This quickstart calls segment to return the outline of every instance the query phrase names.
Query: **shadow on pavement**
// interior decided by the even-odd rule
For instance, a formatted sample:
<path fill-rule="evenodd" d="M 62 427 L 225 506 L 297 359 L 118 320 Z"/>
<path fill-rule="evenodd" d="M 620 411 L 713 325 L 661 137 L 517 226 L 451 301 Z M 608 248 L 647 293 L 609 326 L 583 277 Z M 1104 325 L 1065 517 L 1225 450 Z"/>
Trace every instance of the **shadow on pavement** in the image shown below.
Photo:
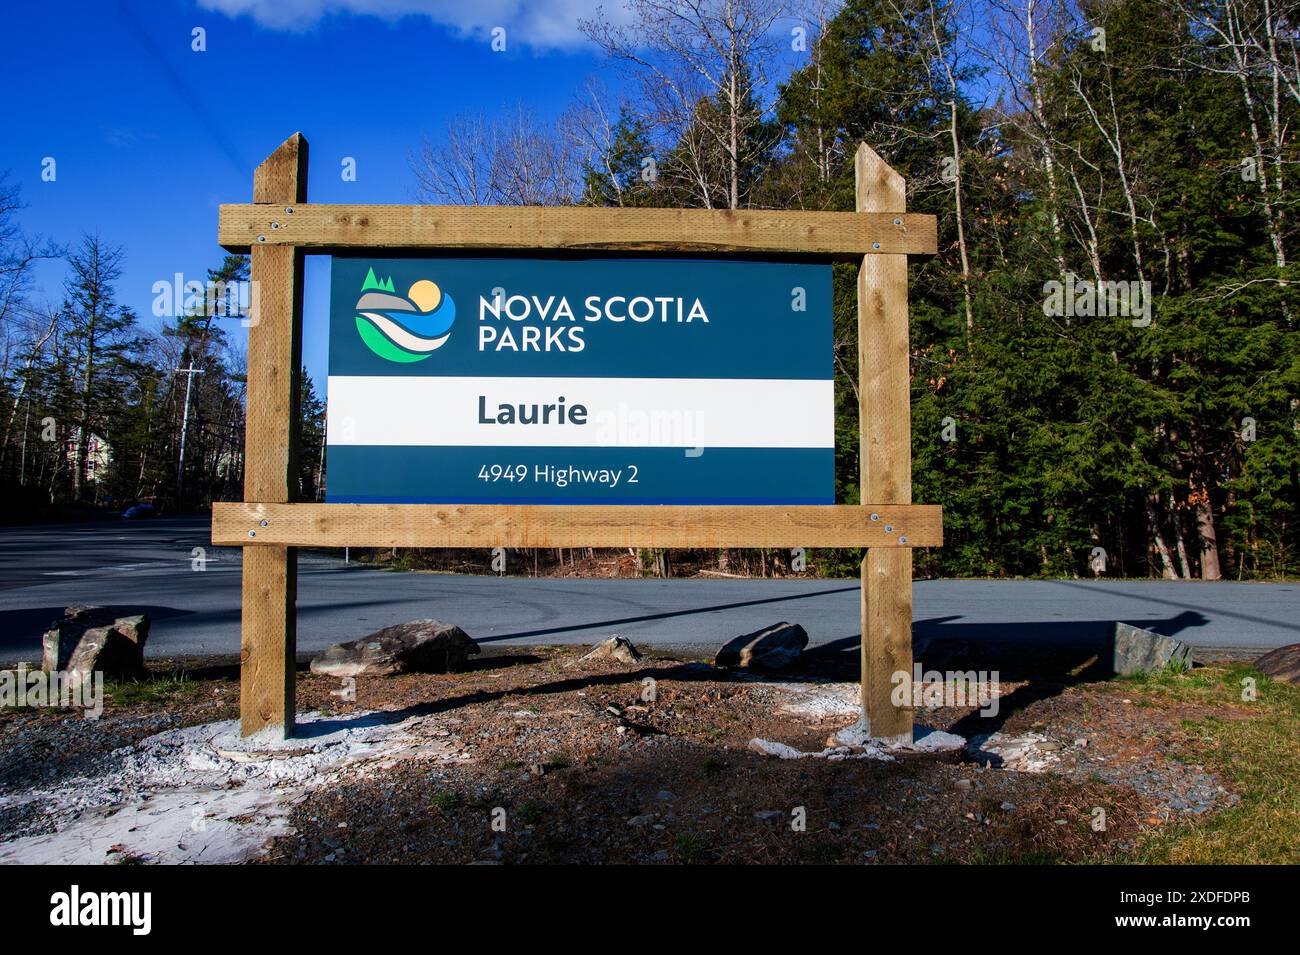
<path fill-rule="evenodd" d="M 1058 695 L 1072 685 L 1104 681 L 1113 678 L 1114 632 L 1116 622 L 1123 622 L 1167 636 L 1174 636 L 1186 629 L 1206 625 L 1208 618 L 1191 610 L 1165 618 L 1129 618 L 1122 621 L 1051 621 L 1010 624 L 961 624 L 959 616 L 932 618 L 914 623 L 914 660 L 924 672 L 935 671 L 945 675 L 973 671 L 995 677 L 1000 684 L 1022 684 L 1000 698 L 997 715 L 988 716 L 974 712 L 958 721 L 950 731 L 965 736 L 996 732 L 1012 714 L 1038 701 Z M 861 637 L 857 635 L 808 650 L 805 655 L 810 664 L 842 679 L 858 679 Z"/>
<path fill-rule="evenodd" d="M 508 633 L 476 638 L 478 643 L 552 635 L 657 620 L 688 616 L 774 603 L 781 603 L 841 593 L 858 591 L 859 587 L 855 585 L 795 594 L 784 594 L 773 597 L 705 606 L 666 612 L 600 620 L 558 627 Z"/>

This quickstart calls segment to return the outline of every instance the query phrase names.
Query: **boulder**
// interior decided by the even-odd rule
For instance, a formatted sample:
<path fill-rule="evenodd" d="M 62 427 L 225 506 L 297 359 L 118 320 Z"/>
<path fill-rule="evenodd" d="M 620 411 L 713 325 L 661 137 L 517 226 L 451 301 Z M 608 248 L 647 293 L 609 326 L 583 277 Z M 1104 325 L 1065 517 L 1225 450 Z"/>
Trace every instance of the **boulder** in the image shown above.
<path fill-rule="evenodd" d="M 618 635 L 614 635 L 595 647 L 580 658 L 578 662 L 614 661 L 629 665 L 637 663 L 641 658 L 641 654 L 629 640 Z"/>
<path fill-rule="evenodd" d="M 1178 639 L 1138 628 L 1124 623 L 1116 622 L 1113 643 L 1113 672 L 1118 675 L 1126 675 L 1141 672 L 1159 672 L 1171 664 L 1184 670 L 1191 667 L 1191 647 Z"/>
<path fill-rule="evenodd" d="M 77 605 L 66 608 L 62 617 L 53 622 L 42 638 L 42 669 L 48 672 L 65 671 L 76 680 L 98 671 L 106 678 L 137 677 L 144 672 L 144 650 L 150 630 L 150 620 L 147 614 L 120 616 L 101 607 Z"/>
<path fill-rule="evenodd" d="M 1300 685 L 1300 642 L 1275 649 L 1257 659 L 1254 665 L 1257 670 L 1275 680 Z"/>
<path fill-rule="evenodd" d="M 313 660 L 310 667 L 312 672 L 336 677 L 387 676 L 411 672 L 452 672 L 463 668 L 469 655 L 480 653 L 478 645 L 460 627 L 431 619 L 422 619 L 384 628 L 360 639 L 331 646 Z"/>
<path fill-rule="evenodd" d="M 756 632 L 736 637 L 721 648 L 715 658 L 715 666 L 761 670 L 777 670 L 787 668 L 797 662 L 808 641 L 808 636 L 800 625 L 782 622 Z"/>

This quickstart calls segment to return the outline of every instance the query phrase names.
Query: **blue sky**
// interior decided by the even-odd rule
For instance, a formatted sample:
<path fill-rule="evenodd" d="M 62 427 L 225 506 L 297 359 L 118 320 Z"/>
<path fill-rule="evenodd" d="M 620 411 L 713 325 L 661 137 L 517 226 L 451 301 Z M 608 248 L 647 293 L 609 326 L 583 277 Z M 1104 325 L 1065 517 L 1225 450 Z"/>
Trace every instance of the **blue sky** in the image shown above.
<path fill-rule="evenodd" d="M 407 158 L 426 136 L 437 138 L 452 114 L 465 111 L 494 112 L 522 100 L 546 120 L 562 112 L 587 77 L 602 70 L 599 55 L 581 40 L 576 21 L 593 13 L 596 4 L 563 0 L 199 0 L 51 1 L 7 6 L 0 46 L 6 77 L 8 122 L 0 125 L 0 166 L 22 190 L 21 228 L 67 245 L 93 230 L 127 250 L 117 297 L 154 328 L 152 285 L 177 273 L 200 281 L 224 254 L 216 242 L 218 203 L 251 201 L 252 170 L 284 137 L 301 130 L 310 142 L 309 199 L 322 202 L 411 202 L 415 183 Z M 304 359 L 324 391 L 328 258 L 308 257 Z M 64 264 L 50 261 L 38 270 L 35 301 L 61 299 Z M 489 30 L 498 25 L 506 28 L 506 52 L 491 51 Z M 339 167 L 344 156 L 356 158 L 357 181 L 343 182 Z M 206 52 L 191 50 L 193 28 L 206 29 Z M 55 182 L 40 178 L 45 156 L 57 162 Z M 233 321 L 231 336 L 245 334 Z"/>

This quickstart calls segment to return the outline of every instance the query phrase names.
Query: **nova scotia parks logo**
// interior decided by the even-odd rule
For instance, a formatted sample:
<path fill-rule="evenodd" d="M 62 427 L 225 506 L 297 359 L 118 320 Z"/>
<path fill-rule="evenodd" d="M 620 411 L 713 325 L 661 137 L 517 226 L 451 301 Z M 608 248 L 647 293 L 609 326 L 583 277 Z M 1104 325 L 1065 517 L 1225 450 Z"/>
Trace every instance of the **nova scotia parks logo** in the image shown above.
<path fill-rule="evenodd" d="M 374 354 L 388 361 L 406 363 L 424 360 L 447 341 L 456 316 L 455 302 L 432 281 L 421 279 L 412 284 L 403 295 L 396 292 L 391 277 L 380 282 L 371 268 L 368 272 L 356 305 L 356 326 L 361 339 Z"/>

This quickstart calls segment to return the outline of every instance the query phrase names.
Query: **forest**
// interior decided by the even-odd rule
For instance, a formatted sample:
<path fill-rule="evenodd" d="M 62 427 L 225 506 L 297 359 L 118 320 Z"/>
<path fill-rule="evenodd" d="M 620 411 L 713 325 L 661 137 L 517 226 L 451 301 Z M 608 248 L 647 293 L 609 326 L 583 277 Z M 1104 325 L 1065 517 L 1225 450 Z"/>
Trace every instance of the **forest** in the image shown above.
<path fill-rule="evenodd" d="M 915 553 L 917 577 L 1106 576 L 1177 579 L 1269 579 L 1300 574 L 1300 309 L 1296 197 L 1289 180 L 1300 158 L 1300 0 L 626 0 L 628 19 L 581 24 L 604 63 L 556 118 L 540 116 L 525 95 L 492 114 L 464 113 L 408 144 L 412 186 L 427 203 L 853 210 L 853 151 L 866 141 L 908 180 L 908 210 L 938 217 L 939 254 L 910 265 L 914 501 L 944 505 L 945 547 Z M 0 167 L 0 524 L 153 503 L 162 512 L 196 511 L 242 495 L 244 340 L 211 297 L 197 296 L 176 317 L 155 322 L 123 305 L 119 281 L 126 250 L 107 235 L 36 237 L 23 227 L 23 193 Z M 856 575 L 857 554 L 839 551 L 796 553 L 733 550 L 676 554 L 524 553 L 515 567 L 549 573 L 599 559 L 643 573 Z M 835 265 L 836 499 L 858 503 L 857 268 Z M 323 399 L 303 372 L 300 500 L 323 500 L 328 480 Z M 491 554 L 392 554 L 400 565 L 487 570 Z M 34 268 L 48 259 L 60 261 L 67 275 L 55 307 L 34 292 Z M 248 260 L 215 252 L 208 278 L 214 288 L 247 282 Z"/>

